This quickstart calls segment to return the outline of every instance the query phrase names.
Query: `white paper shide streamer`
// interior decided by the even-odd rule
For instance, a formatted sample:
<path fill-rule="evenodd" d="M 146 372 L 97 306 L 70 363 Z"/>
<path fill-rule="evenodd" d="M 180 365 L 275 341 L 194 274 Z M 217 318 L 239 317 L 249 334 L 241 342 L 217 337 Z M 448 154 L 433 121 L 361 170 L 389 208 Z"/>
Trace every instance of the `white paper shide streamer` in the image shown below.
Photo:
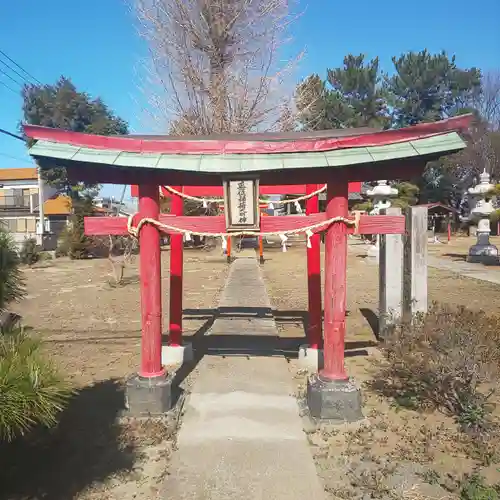
<path fill-rule="evenodd" d="M 313 237 L 313 233 L 309 228 L 305 233 L 307 237 L 307 248 L 312 248 L 311 239 L 312 235 Z"/>
<path fill-rule="evenodd" d="M 289 238 L 285 235 L 287 234 L 279 234 L 280 240 L 281 238 L 282 247 L 282 251 L 285 252 L 287 251 L 286 243 L 288 239 Z"/>

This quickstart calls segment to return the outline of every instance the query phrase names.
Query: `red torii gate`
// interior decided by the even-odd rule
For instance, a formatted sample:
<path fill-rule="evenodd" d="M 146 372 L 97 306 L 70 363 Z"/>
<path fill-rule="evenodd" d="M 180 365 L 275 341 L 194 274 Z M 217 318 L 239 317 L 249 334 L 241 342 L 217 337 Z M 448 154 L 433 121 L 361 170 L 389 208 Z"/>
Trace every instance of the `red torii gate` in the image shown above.
<path fill-rule="evenodd" d="M 361 130 L 324 131 L 320 133 L 292 133 L 282 137 L 271 134 L 228 137 L 186 138 L 117 136 L 106 137 L 35 126 L 24 126 L 26 136 L 37 141 L 29 150 L 42 169 L 55 165 L 67 167 L 69 178 L 86 182 L 139 185 L 139 213 L 130 220 L 119 217 L 85 219 L 85 232 L 90 235 L 127 235 L 134 225 L 140 241 L 140 263 L 142 342 L 140 371 L 127 384 L 130 409 L 137 404 L 136 412 L 159 413 L 169 409 L 171 402 L 169 382 L 161 362 L 162 310 L 160 250 L 160 231 L 172 234 L 186 232 L 227 233 L 225 217 L 191 217 L 159 214 L 159 186 L 221 185 L 221 175 L 240 174 L 245 171 L 245 160 L 251 155 L 248 169 L 266 185 L 287 184 L 293 175 L 295 183 L 327 184 L 326 212 L 307 216 L 265 217 L 261 219 L 260 233 L 283 233 L 317 224 L 314 233 L 325 227 L 324 368 L 308 380 L 308 403 L 313 416 L 327 418 L 357 418 L 361 411 L 359 395 L 344 369 L 344 351 L 346 300 L 347 233 L 395 234 L 404 232 L 405 222 L 402 216 L 362 216 L 357 220 L 348 217 L 348 182 L 410 178 L 421 174 L 427 162 L 463 149 L 466 145 L 457 132 L 468 127 L 470 115 L 433 123 L 422 124 L 403 129 L 383 131 Z"/>
<path fill-rule="evenodd" d="M 316 232 L 310 239 L 310 244 L 307 248 L 308 321 L 308 328 L 306 334 L 309 348 L 316 350 L 322 348 L 322 309 L 320 243 L 320 235 Z M 174 347 L 182 346 L 183 290 L 183 239 L 182 234 L 171 234 L 170 255 L 169 329 L 169 344 Z M 222 199 L 224 194 L 222 186 L 176 186 L 171 190 L 161 185 L 162 196 L 171 198 L 171 204 L 170 211 L 171 215 L 183 216 L 183 198 L 174 192 L 181 192 L 185 195 L 202 199 L 211 197 Z M 309 195 L 319 190 L 321 186 L 308 184 L 304 185 L 259 186 L 259 195 Z M 311 215 L 319 212 L 319 196 L 315 195 L 306 199 L 306 215 Z M 350 182 L 348 186 L 348 193 L 360 193 L 362 182 Z M 131 185 L 131 196 L 137 198 L 139 194 L 139 186 Z"/>

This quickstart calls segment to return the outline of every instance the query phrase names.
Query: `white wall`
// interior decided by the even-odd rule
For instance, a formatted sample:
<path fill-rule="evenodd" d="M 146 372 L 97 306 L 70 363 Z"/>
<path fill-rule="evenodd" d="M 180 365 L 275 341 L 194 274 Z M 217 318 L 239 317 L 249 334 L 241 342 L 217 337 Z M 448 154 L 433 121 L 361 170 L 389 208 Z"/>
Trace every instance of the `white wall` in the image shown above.
<path fill-rule="evenodd" d="M 1 182 L 2 186 L 0 190 L 21 189 L 28 189 L 39 188 L 38 180 L 9 180 Z M 53 187 L 46 184 L 42 179 L 43 201 L 44 202 L 52 198 L 57 194 L 57 190 Z M 31 208 L 38 210 L 38 205 L 37 205 Z"/>

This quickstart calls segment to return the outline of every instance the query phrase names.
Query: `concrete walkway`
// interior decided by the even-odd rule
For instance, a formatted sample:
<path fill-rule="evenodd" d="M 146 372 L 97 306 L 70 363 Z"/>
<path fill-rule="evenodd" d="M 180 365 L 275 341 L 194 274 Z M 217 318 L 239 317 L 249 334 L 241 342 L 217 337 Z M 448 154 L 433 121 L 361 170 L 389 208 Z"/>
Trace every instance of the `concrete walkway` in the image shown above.
<path fill-rule="evenodd" d="M 490 268 L 481 264 L 475 264 L 462 261 L 455 261 L 430 255 L 428 255 L 428 266 L 448 271 L 469 278 L 490 282 L 496 284 L 500 284 L 500 270 L 497 268 Z"/>
<path fill-rule="evenodd" d="M 500 284 L 500 269 L 486 266 L 479 264 L 470 263 L 460 260 L 453 260 L 428 254 L 428 266 L 434 268 L 444 270 L 465 277 L 488 282 L 496 284 Z M 348 249 L 351 253 L 361 256 L 365 256 L 368 246 L 356 240 L 349 240 Z M 378 261 L 374 259 L 366 259 L 371 264 L 378 264 Z"/>
<path fill-rule="evenodd" d="M 178 450 L 174 452 L 169 475 L 163 491 L 163 498 L 199 500 L 302 500 L 306 498 L 325 500 L 325 494 L 317 474 L 302 426 L 286 360 L 282 357 L 259 356 L 258 348 L 254 353 L 246 351 L 245 356 L 224 357 L 205 355 L 199 365 L 199 371 L 191 394 L 186 404 L 186 410 L 178 437 Z M 239 336 L 245 336 L 249 339 L 269 339 L 266 350 L 279 338 L 271 312 L 271 306 L 257 262 L 254 258 L 238 258 L 232 265 L 220 302 L 220 316 L 216 320 L 209 334 L 220 339 L 226 336 L 228 345 Z"/>

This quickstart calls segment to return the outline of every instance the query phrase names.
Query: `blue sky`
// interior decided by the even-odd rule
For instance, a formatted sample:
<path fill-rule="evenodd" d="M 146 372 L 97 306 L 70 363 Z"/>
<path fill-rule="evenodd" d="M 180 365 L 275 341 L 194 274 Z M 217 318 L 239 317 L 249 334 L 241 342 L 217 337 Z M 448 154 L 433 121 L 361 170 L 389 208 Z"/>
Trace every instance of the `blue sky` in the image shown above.
<path fill-rule="evenodd" d="M 289 49 L 292 54 L 304 49 L 306 53 L 297 70 L 297 80 L 315 71 L 324 77 L 326 68 L 340 66 L 346 53 L 363 53 L 370 57 L 379 56 L 383 71 L 391 71 L 391 56 L 410 50 L 428 49 L 432 52 L 443 50 L 456 55 L 458 65 L 464 67 L 476 66 L 484 70 L 500 69 L 500 0 L 478 0 L 472 4 L 463 0 L 420 0 L 414 3 L 397 0 L 359 0 L 355 2 L 338 2 L 334 0 L 298 0 L 301 15 L 293 27 L 294 40 Z M 128 121 L 133 132 L 148 132 L 139 118 L 141 95 L 137 87 L 136 71 L 141 57 L 145 54 L 145 46 L 136 34 L 133 15 L 126 0 L 19 0 L 15 2 L 3 0 L 0 12 L 0 48 L 43 83 L 53 83 L 61 74 L 70 77 L 79 89 L 100 97 L 118 114 Z M 14 132 L 21 117 L 21 97 L 0 84 L 0 127 Z M 0 168 L 27 167 L 30 161 L 22 143 L 0 134 Z M 0 73 L 0 80 L 15 90 L 20 87 Z M 119 190 L 108 187 L 104 191 L 116 194 Z"/>

